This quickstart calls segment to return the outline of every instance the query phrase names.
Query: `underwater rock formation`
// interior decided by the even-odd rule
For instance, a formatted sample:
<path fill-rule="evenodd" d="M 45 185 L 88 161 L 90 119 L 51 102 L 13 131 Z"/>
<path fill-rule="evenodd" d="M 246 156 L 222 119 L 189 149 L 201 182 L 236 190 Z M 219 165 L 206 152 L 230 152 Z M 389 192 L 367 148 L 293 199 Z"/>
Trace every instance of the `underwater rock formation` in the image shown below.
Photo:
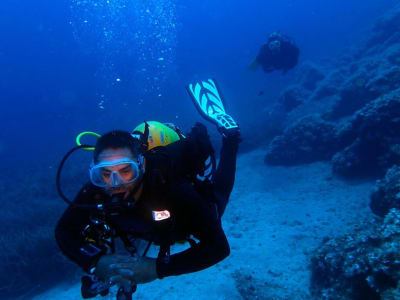
<path fill-rule="evenodd" d="M 385 14 L 379 19 L 378 19 L 373 28 L 373 33 L 366 44 L 366 45 L 361 53 L 362 54 L 373 52 L 377 50 L 376 48 L 380 48 L 381 47 L 386 48 L 392 44 L 397 43 L 400 39 L 400 6 L 399 4 L 389 12 Z"/>
<path fill-rule="evenodd" d="M 373 156 L 374 155 L 370 152 L 376 149 L 369 149 L 364 143 L 363 145 L 361 141 L 358 137 L 351 145 L 347 147 L 343 150 L 335 154 L 332 159 L 332 164 L 333 172 L 340 175 L 348 177 L 353 176 L 365 175 L 364 171 L 366 164 L 367 166 L 369 156 Z M 373 166 L 368 166 L 368 171 L 374 170 Z M 365 152 L 364 149 L 368 149 L 368 153 Z"/>
<path fill-rule="evenodd" d="M 343 88 L 340 92 L 340 97 L 338 101 L 333 108 L 331 115 L 331 119 L 337 119 L 351 114 L 362 107 L 365 104 L 379 96 L 379 93 L 372 91 L 369 86 L 368 83 L 371 78 L 371 74 L 365 71 L 360 71 L 348 79 Z"/>
<path fill-rule="evenodd" d="M 400 71 L 399 67 L 400 61 L 400 5 L 397 5 L 394 9 L 380 18 L 376 23 L 371 32 L 371 36 L 364 46 L 352 57 L 352 63 L 347 68 L 348 80 L 340 91 L 340 98 L 332 112 L 332 117 L 339 118 L 346 116 L 361 108 L 362 106 L 375 98 L 398 88 L 398 84 L 400 80 Z"/>
<path fill-rule="evenodd" d="M 391 46 L 389 46 L 386 50 L 387 55 L 386 57 L 387 61 L 392 65 L 400 65 L 400 44 L 395 44 Z M 400 38 L 400 32 L 398 38 L 399 40 Z"/>
<path fill-rule="evenodd" d="M 326 76 L 320 83 L 316 88 L 311 98 L 311 100 L 319 100 L 335 95 L 339 93 L 339 89 L 343 84 L 345 80 L 345 74 L 346 70 L 340 69 L 333 71 Z"/>
<path fill-rule="evenodd" d="M 337 138 L 336 133 L 335 126 L 332 124 L 323 120 L 319 115 L 312 115 L 304 118 L 285 130 L 283 135 L 274 138 L 268 147 L 266 156 L 265 157 L 265 162 L 274 165 L 289 165 L 307 163 L 320 160 L 329 160 L 338 149 L 335 148 Z"/>
<path fill-rule="evenodd" d="M 386 169 L 400 162 L 400 153 L 399 149 L 400 141 L 400 137 L 398 133 L 400 132 L 400 89 L 372 101 L 360 110 L 340 129 L 338 134 L 341 145 L 348 145 L 343 150 L 335 154 L 332 160 L 334 173 L 345 176 L 361 175 L 383 175 Z"/>
<path fill-rule="evenodd" d="M 371 76 L 371 72 L 363 71 L 350 79 L 340 93 L 340 100 L 338 101 L 333 109 L 332 116 L 334 118 L 339 118 L 350 114 L 359 109 L 364 105 L 380 96 L 390 92 L 398 88 L 398 84 L 400 81 L 400 67 L 396 66 L 391 66 L 387 62 L 383 68 L 382 63 L 379 70 L 374 70 L 375 76 Z"/>
<path fill-rule="evenodd" d="M 385 69 L 378 73 L 368 84 L 368 88 L 372 94 L 382 95 L 389 92 L 393 91 L 399 87 L 400 77 L 400 66 L 392 66 L 391 67 L 389 63 L 385 68 Z"/>
<path fill-rule="evenodd" d="M 322 68 L 311 63 L 305 64 L 296 84 L 284 92 L 279 103 L 281 110 L 286 112 L 283 133 L 271 141 L 265 161 L 270 163 L 287 165 L 318 160 L 333 156 L 333 171 L 337 174 L 345 176 L 383 176 L 388 168 L 396 164 L 400 164 L 400 136 L 395 132 L 400 132 L 400 91 L 399 87 L 400 79 L 400 4 L 386 14 L 375 24 L 367 42 L 357 50 L 349 52 L 336 62 L 330 63 Z M 324 139 L 319 141 L 302 140 L 300 131 L 293 127 L 300 126 L 298 121 L 308 115 L 320 114 L 327 122 L 335 122 L 338 139 L 333 140 L 338 143 L 324 155 L 318 155 L 320 150 L 312 147 L 326 148 Z M 332 126 L 328 126 L 326 134 L 321 133 L 315 134 L 319 129 L 311 129 L 312 125 L 308 123 L 306 131 L 312 132 L 311 136 L 332 136 Z M 305 155 L 304 159 L 299 157 Z"/>
<path fill-rule="evenodd" d="M 395 164 L 400 164 L 400 119 L 400 89 L 371 101 L 353 115 L 347 122 L 337 125 L 324 120 L 318 115 L 312 115 L 303 118 L 286 128 L 283 134 L 274 138 L 268 147 L 264 162 L 275 165 L 288 165 L 312 162 L 314 161 L 332 159 L 333 172 L 342 176 L 382 176 L 386 170 Z"/>
<path fill-rule="evenodd" d="M 288 88 L 284 91 L 279 100 L 279 101 L 282 106 L 284 110 L 284 111 L 289 112 L 301 104 L 309 97 L 310 93 L 308 91 L 297 85 L 296 85 L 288 87 Z"/>
<path fill-rule="evenodd" d="M 300 74 L 297 81 L 304 89 L 312 91 L 316 88 L 317 85 L 325 76 L 322 70 L 316 65 L 310 62 L 306 62 L 308 63 L 303 64 L 300 69 Z"/>
<path fill-rule="evenodd" d="M 371 196 L 370 207 L 373 213 L 383 218 L 392 208 L 400 209 L 400 166 L 395 165 L 387 171 L 386 175 L 382 180 L 378 180 L 375 188 Z"/>
<path fill-rule="evenodd" d="M 364 224 L 362 228 L 357 229 L 354 233 L 333 239 L 326 239 L 319 248 L 315 250 L 311 260 L 311 293 L 318 299 L 328 299 L 332 300 L 347 299 L 388 299 L 398 299 L 400 279 L 400 210 L 392 209 L 382 223 L 373 220 Z"/>
<path fill-rule="evenodd" d="M 300 71 L 296 81 L 297 83 L 285 89 L 280 98 L 279 103 L 282 107 L 285 112 L 289 112 L 291 111 L 300 105 L 305 103 L 307 99 L 309 99 L 313 91 L 317 86 L 318 83 L 325 78 L 324 73 L 314 64 L 310 62 L 303 64 Z"/>

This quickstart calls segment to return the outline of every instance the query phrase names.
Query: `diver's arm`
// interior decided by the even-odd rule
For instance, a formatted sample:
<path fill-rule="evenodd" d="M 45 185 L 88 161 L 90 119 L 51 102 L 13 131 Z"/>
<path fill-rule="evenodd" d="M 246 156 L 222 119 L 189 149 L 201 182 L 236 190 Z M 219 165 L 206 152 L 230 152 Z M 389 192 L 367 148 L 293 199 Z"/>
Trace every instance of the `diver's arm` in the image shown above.
<path fill-rule="evenodd" d="M 203 238 L 200 241 L 197 245 L 179 253 L 171 255 L 169 262 L 165 263 L 159 260 L 157 262 L 157 274 L 159 278 L 176 275 L 184 274 L 199 271 L 207 268 L 221 261 L 229 255 L 230 251 L 229 245 L 223 231 L 216 229 L 220 232 L 209 239 Z"/>
<path fill-rule="evenodd" d="M 58 222 L 55 229 L 55 236 L 57 243 L 64 255 L 77 264 L 88 273 L 96 264 L 99 258 L 106 253 L 106 247 L 98 247 L 84 241 L 84 238 L 82 234 L 83 229 L 90 223 L 89 216 L 89 210 L 76 207 L 68 207 Z M 90 197 L 92 196 L 89 185 L 84 187 L 83 187 L 73 202 L 76 204 L 87 204 L 93 201 Z"/>
<path fill-rule="evenodd" d="M 229 255 L 230 251 L 229 245 L 223 230 L 221 226 L 221 222 L 214 204 L 210 204 L 206 199 L 201 198 L 189 183 L 185 184 L 180 184 L 177 188 L 179 192 L 175 196 L 178 201 L 178 209 L 180 214 L 184 216 L 184 223 L 191 229 L 191 233 L 200 241 L 196 245 L 182 252 L 171 255 L 168 264 L 161 261 L 157 261 L 157 272 L 159 279 L 168 276 L 177 275 L 199 271 L 209 267 L 217 263 L 225 258 Z"/>

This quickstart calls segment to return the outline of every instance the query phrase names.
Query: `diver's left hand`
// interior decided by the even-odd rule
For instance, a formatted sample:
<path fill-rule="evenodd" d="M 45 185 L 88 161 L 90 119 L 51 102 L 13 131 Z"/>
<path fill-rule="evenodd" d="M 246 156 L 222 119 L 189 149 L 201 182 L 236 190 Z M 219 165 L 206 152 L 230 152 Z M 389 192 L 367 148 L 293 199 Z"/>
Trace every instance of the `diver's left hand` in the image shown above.
<path fill-rule="evenodd" d="M 158 278 L 156 270 L 156 259 L 149 258 L 145 257 L 140 257 L 135 261 L 131 262 L 119 263 L 113 265 L 112 268 L 119 271 L 118 272 L 122 277 L 131 281 L 137 284 L 146 283 L 153 281 Z"/>

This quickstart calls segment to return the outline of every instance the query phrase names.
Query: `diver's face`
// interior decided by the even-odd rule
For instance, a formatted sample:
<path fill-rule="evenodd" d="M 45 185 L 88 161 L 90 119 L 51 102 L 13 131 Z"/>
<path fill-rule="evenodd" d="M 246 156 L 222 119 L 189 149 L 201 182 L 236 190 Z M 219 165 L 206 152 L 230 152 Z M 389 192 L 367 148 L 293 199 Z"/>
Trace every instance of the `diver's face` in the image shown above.
<path fill-rule="evenodd" d="M 137 163 L 137 159 L 133 157 L 131 151 L 127 148 L 121 148 L 119 149 L 106 149 L 99 154 L 98 161 L 100 163 L 110 163 L 110 165 L 102 167 L 100 173 L 102 180 L 108 185 L 104 188 L 107 193 L 112 195 L 122 193 L 126 193 L 130 191 L 135 187 L 137 183 L 134 179 L 138 178 L 140 170 L 130 163 L 124 163 L 124 160 L 131 160 Z M 115 163 L 115 165 L 111 164 Z"/>
<path fill-rule="evenodd" d="M 280 51 L 280 47 L 281 45 L 280 41 L 275 40 L 275 41 L 270 42 L 269 45 L 269 49 L 273 52 L 278 52 Z"/>

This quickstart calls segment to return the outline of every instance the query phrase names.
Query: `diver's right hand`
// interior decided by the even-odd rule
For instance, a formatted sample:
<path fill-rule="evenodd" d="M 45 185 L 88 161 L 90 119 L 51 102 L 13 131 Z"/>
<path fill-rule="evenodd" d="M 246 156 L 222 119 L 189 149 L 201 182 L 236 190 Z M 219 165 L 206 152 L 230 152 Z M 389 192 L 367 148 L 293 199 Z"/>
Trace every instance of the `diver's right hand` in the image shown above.
<path fill-rule="evenodd" d="M 126 285 L 128 280 L 126 277 L 127 271 L 129 274 L 129 270 L 125 270 L 125 269 L 117 266 L 124 265 L 130 263 L 136 262 L 138 258 L 127 255 L 121 255 L 111 254 L 109 255 L 105 255 L 100 258 L 97 264 L 95 269 L 94 274 L 99 280 L 106 282 L 111 285 L 117 284 L 122 285 L 120 284 Z"/>

